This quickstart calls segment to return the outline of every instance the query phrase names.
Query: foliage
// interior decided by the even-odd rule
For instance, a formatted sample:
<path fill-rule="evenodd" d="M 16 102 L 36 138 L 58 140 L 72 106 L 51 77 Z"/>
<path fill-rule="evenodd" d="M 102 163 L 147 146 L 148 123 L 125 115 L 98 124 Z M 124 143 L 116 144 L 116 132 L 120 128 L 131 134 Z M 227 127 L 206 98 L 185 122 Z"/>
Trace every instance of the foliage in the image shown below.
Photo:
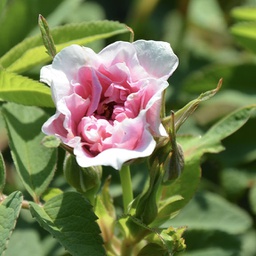
<path fill-rule="evenodd" d="M 254 1 L 226 1 L 208 0 L 173 1 L 163 0 L 154 1 L 142 0 L 131 3 L 114 0 L 108 1 L 70 1 L 66 0 L 50 1 L 15 0 L 0 2 L 0 24 L 2 29 L 0 44 L 0 139 L 0 237 L 0 254 L 11 255 L 86 255 L 120 255 L 127 255 L 132 248 L 135 255 L 195 255 L 218 255 L 223 256 L 236 255 L 253 256 L 256 252 L 255 240 L 256 188 L 256 140 L 254 135 L 256 99 L 256 58 L 256 7 L 251 5 Z M 89 194 L 77 175 L 70 177 L 73 169 L 78 168 L 70 159 L 64 162 L 65 152 L 56 139 L 42 135 L 41 126 L 54 111 L 54 106 L 49 88 L 38 81 L 40 68 L 52 60 L 47 54 L 36 22 L 40 13 L 46 17 L 58 53 L 65 46 L 75 43 L 89 46 L 98 51 L 107 43 L 116 40 L 128 40 L 132 39 L 131 31 L 125 24 L 133 28 L 136 38 L 162 40 L 170 42 L 180 61 L 180 66 L 170 80 L 170 86 L 166 92 L 166 117 L 163 122 L 171 135 L 176 137 L 176 141 L 160 144 L 150 159 L 150 167 L 145 160 L 131 164 L 132 183 L 135 199 L 123 214 L 121 198 L 120 180 L 117 172 L 107 167 L 94 179 L 101 179 L 102 183 L 98 194 L 99 181 Z M 181 173 L 177 178 L 161 183 L 164 173 L 169 171 L 177 145 L 181 146 L 185 161 Z M 77 169 L 81 179 L 86 179 L 86 171 Z M 223 82 L 222 87 L 214 90 L 221 77 Z M 171 109 L 175 114 L 169 116 Z M 16 15 L 19 22 L 13 20 Z M 173 121 L 175 129 L 170 126 Z M 123 23 L 109 20 L 119 20 Z"/>

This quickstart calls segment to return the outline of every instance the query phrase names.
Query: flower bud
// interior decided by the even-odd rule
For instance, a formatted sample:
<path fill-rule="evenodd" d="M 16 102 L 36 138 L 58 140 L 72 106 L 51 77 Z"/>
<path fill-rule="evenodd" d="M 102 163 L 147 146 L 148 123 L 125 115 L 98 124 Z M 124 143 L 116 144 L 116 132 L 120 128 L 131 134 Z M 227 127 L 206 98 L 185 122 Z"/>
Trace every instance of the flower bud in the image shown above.
<path fill-rule="evenodd" d="M 146 191 L 144 195 L 142 195 L 138 202 L 136 209 L 135 217 L 139 219 L 145 224 L 147 225 L 151 223 L 156 218 L 158 211 L 157 199 L 157 195 L 158 189 L 162 181 L 162 175 L 160 167 L 158 163 L 155 163 L 158 161 L 155 161 L 150 171 L 150 182 L 148 190 Z"/>
<path fill-rule="evenodd" d="M 64 174 L 67 181 L 67 182 L 79 192 L 85 195 L 91 202 L 91 204 L 94 200 L 94 197 L 96 193 L 97 193 L 100 186 L 101 182 L 102 169 L 101 166 L 97 166 L 85 168 L 80 167 L 77 163 L 75 157 L 72 155 L 68 155 L 65 161 L 64 166 Z"/>
<path fill-rule="evenodd" d="M 165 173 L 163 181 L 165 182 L 171 180 L 175 179 L 179 177 L 184 167 L 184 156 L 182 148 L 180 144 L 174 144 L 172 149 L 164 164 Z"/>

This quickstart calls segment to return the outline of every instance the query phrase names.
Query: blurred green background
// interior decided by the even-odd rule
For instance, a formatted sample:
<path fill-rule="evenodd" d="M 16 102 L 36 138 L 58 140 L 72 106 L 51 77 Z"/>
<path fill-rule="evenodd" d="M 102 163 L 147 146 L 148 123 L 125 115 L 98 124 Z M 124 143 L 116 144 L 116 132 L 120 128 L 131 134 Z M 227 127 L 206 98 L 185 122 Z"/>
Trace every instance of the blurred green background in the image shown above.
<path fill-rule="evenodd" d="M 178 134 L 202 134 L 212 125 L 227 114 L 240 107 L 256 103 L 256 0 L 146 0 L 100 0 L 96 1 L 70 0 L 0 0 L 0 57 L 26 37 L 40 33 L 37 24 L 38 15 L 42 14 L 47 20 L 50 26 L 53 27 L 73 22 L 108 19 L 115 20 L 125 23 L 133 29 L 135 34 L 135 39 L 162 40 L 171 43 L 174 52 L 178 55 L 180 63 L 178 68 L 170 79 L 170 86 L 167 91 L 166 100 L 167 113 L 180 108 L 203 92 L 215 88 L 220 78 L 224 78 L 221 91 L 213 98 L 201 104 L 197 110 L 182 127 Z M 202 160 L 202 180 L 196 196 L 182 211 L 180 215 L 169 222 L 171 226 L 188 226 L 185 237 L 188 248 L 184 255 L 224 256 L 229 255 L 256 256 L 256 165 L 256 119 L 252 117 L 240 130 L 223 141 L 226 150 L 218 154 L 206 155 Z M 50 236 L 46 235 L 31 218 L 26 211 L 22 211 L 22 215 L 18 222 L 17 227 L 11 239 L 6 255 L 15 255 L 18 250 L 20 255 L 64 255 L 65 253 Z M 0 137 L 0 149 L 3 153 L 8 166 L 8 181 L 7 192 L 22 188 L 13 168 L 3 122 L 1 122 Z M 143 166 L 137 165 L 133 171 L 133 177 L 135 190 L 139 190 L 145 171 Z M 38 70 L 33 70 L 25 75 L 38 79 Z M 57 173 L 60 177 L 55 182 L 55 186 L 64 186 L 62 175 Z M 118 202 L 121 192 L 114 187 L 112 192 Z M 115 176 L 112 171 L 105 170 Z"/>

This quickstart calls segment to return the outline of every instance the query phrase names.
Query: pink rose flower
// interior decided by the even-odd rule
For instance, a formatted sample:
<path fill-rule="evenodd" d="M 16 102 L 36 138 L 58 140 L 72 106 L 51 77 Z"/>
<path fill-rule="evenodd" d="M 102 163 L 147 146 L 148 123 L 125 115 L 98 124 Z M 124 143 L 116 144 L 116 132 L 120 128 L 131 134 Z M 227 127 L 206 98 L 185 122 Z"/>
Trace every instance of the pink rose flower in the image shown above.
<path fill-rule="evenodd" d="M 179 61 L 168 43 L 162 42 L 140 40 L 133 43 L 123 42 L 116 42 L 108 46 L 97 54 L 90 48 L 72 45 L 64 49 L 56 55 L 51 65 L 46 66 L 41 69 L 40 80 L 51 87 L 52 95 L 56 108 L 56 112 L 42 127 L 43 132 L 48 135 L 55 135 L 65 144 L 71 147 L 79 165 L 83 167 L 105 165 L 120 169 L 123 163 L 129 160 L 149 156 L 153 151 L 156 144 L 153 136 L 167 136 L 166 132 L 160 121 L 160 113 L 162 94 L 168 85 L 167 80 L 176 68 Z"/>

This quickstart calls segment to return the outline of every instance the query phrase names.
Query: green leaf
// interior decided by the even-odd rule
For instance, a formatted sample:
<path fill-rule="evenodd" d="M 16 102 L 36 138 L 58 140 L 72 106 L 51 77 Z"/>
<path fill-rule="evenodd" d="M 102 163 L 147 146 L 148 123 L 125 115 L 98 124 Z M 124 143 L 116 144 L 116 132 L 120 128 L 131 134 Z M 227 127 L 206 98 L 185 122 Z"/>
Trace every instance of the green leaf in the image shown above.
<path fill-rule="evenodd" d="M 182 211 L 174 218 L 164 225 L 169 226 L 177 227 L 187 225 L 189 230 L 195 229 L 200 230 L 217 230 L 230 233 L 231 234 L 240 234 L 244 232 L 249 229 L 252 225 L 252 220 L 250 216 L 243 210 L 237 206 L 229 202 L 220 196 L 209 192 L 204 191 L 204 192 L 196 194 L 196 195 Z"/>
<path fill-rule="evenodd" d="M 42 194 L 42 198 L 45 202 L 58 195 L 64 192 L 61 189 L 57 188 L 47 188 L 45 192 Z"/>
<path fill-rule="evenodd" d="M 155 243 L 150 243 L 148 244 L 141 249 L 138 255 L 139 256 L 164 256 L 168 255 L 168 250 L 165 248 Z"/>
<path fill-rule="evenodd" d="M 234 36 L 238 43 L 247 49 L 255 53 L 256 53 L 256 22 L 242 22 L 232 26 L 230 30 L 232 35 Z"/>
<path fill-rule="evenodd" d="M 83 256 L 86 251 L 86 255 L 95 255 L 100 256 L 105 254 L 102 244 L 103 243 L 97 223 L 95 222 L 97 218 L 92 211 L 92 206 L 85 200 L 81 194 L 74 192 L 67 192 L 52 198 L 42 207 L 34 203 L 30 203 L 30 211 L 42 227 L 52 234 L 72 255 Z"/>
<path fill-rule="evenodd" d="M 211 98 L 220 90 L 222 83 L 222 79 L 220 79 L 216 88 L 212 90 L 206 91 L 205 93 L 201 93 L 197 99 L 191 101 L 182 108 L 175 113 L 174 121 L 175 125 L 175 131 L 178 131 L 179 129 L 182 125 L 188 118 L 197 108 L 199 104 L 203 101 L 205 101 Z M 173 118 L 172 115 L 168 116 L 169 117 L 164 118 L 163 123 L 165 125 L 167 125 L 167 131 L 171 119 Z M 173 137 L 173 136 L 174 135 L 170 136 Z"/>
<path fill-rule="evenodd" d="M 10 146 L 15 165 L 20 177 L 21 178 L 26 189 L 37 202 L 41 194 L 45 191 L 53 177 L 56 166 L 57 156 L 56 149 L 46 148 L 40 144 L 44 136 L 41 130 L 42 124 L 46 121 L 47 117 L 41 109 L 34 107 L 30 107 L 19 105 L 13 103 L 9 103 L 3 106 L 3 114 L 5 119 L 10 142 Z"/>
<path fill-rule="evenodd" d="M 193 137 L 180 137 L 180 143 L 183 147 L 184 154 L 186 160 L 197 158 L 202 156 L 205 152 L 212 153 L 217 153 L 224 149 L 220 141 L 229 136 L 243 126 L 248 120 L 255 111 L 256 105 L 249 105 L 251 106 L 246 106 L 234 111 L 227 116 L 223 118 L 209 129 L 203 136 Z"/>
<path fill-rule="evenodd" d="M 187 245 L 187 249 L 184 255 L 189 256 L 232 256 L 245 255 L 241 253 L 241 242 L 238 236 L 228 234 L 228 233 L 220 231 L 208 230 L 188 230 L 184 236 Z"/>
<path fill-rule="evenodd" d="M 8 242 L 15 226 L 16 225 L 16 221 L 19 215 L 22 203 L 23 198 L 21 192 L 17 191 L 11 194 L 7 197 L 1 202 L 0 203 L 0 255 L 3 255 L 3 252 L 6 250 Z"/>
<path fill-rule="evenodd" d="M 40 240 L 40 237 L 38 232 L 37 231 L 30 228 L 25 228 L 27 229 L 18 229 L 14 230 L 7 249 L 5 253 L 5 256 L 14 256 L 12 255 L 26 256 L 30 255 L 43 256 L 45 255 L 44 252 L 45 251 Z"/>
<path fill-rule="evenodd" d="M 50 88 L 41 83 L 38 82 L 23 76 L 18 75 L 4 70 L 0 70 L 0 100 L 8 101 L 18 103 L 18 104 L 29 105 L 44 107 L 54 107 L 54 105 L 51 96 Z"/>
<path fill-rule="evenodd" d="M 244 125 L 253 114 L 255 114 L 256 104 L 254 105 L 246 106 L 235 111 L 230 114 L 222 119 L 210 128 L 204 136 L 205 139 L 219 141 L 227 137 L 236 131 Z"/>
<path fill-rule="evenodd" d="M 245 124 L 255 110 L 256 105 L 250 105 L 237 110 L 221 120 L 213 126 L 202 136 L 197 137 L 185 136 L 177 138 L 183 148 L 185 159 L 185 167 L 180 177 L 164 187 L 162 193 L 165 198 L 177 195 L 181 196 L 184 200 L 179 200 L 162 206 L 155 221 L 150 225 L 156 227 L 162 224 L 167 220 L 177 214 L 179 210 L 183 208 L 188 203 L 195 193 L 201 178 L 200 160 L 203 154 L 208 153 L 217 153 L 223 150 L 224 148 L 221 143 L 222 140 L 233 133 Z"/>
<path fill-rule="evenodd" d="M 45 147 L 50 148 L 55 148 L 59 147 L 61 143 L 60 139 L 53 135 L 48 135 L 44 137 L 42 141 L 42 143 Z"/>
<path fill-rule="evenodd" d="M 61 27 L 54 28 L 50 31 L 54 40 L 57 51 L 58 52 L 65 47 L 73 44 L 77 44 L 84 45 L 93 42 L 97 40 L 103 39 L 111 37 L 115 35 L 126 33 L 130 33 L 130 31 L 126 25 L 124 24 L 112 21 L 93 21 L 89 22 L 85 22 L 76 24 L 71 24 L 65 25 Z M 33 67 L 40 64 L 44 64 L 51 60 L 47 54 L 43 45 L 42 44 L 42 40 L 40 35 L 39 35 L 24 40 L 24 41 L 17 45 L 4 55 L 0 60 L 0 64 L 9 71 L 15 72 L 19 73 L 28 70 Z"/>
<path fill-rule="evenodd" d="M 221 185 L 222 187 L 225 191 L 226 196 L 233 201 L 236 201 L 241 199 L 245 192 L 249 189 L 251 183 L 252 185 L 253 183 L 255 174 L 253 169 L 250 173 L 250 171 L 246 169 L 230 168 L 225 168 L 221 171 L 220 175 Z"/>
<path fill-rule="evenodd" d="M 176 216 L 180 209 L 184 207 L 190 200 L 196 191 L 201 178 L 200 157 L 185 162 L 185 167 L 179 178 L 175 180 L 170 184 L 163 187 L 162 193 L 164 196 L 164 198 L 169 197 L 173 198 L 173 201 L 169 202 L 164 202 L 163 206 L 159 210 L 158 214 L 154 222 L 150 226 L 154 227 L 158 227 L 174 216 Z"/>
<path fill-rule="evenodd" d="M 250 230 L 244 234 L 243 234 L 241 238 L 242 242 L 242 251 L 240 255 L 247 256 L 251 256 L 255 255 L 256 249 L 256 243 L 255 245 L 256 237 L 256 233 L 255 229 L 252 229 Z"/>
<path fill-rule="evenodd" d="M 2 155 L 0 151 L 0 198 L 1 196 L 1 192 L 2 194 L 5 185 L 6 179 L 6 172 L 4 162 L 3 156 Z"/>
<path fill-rule="evenodd" d="M 254 6 L 244 6 L 242 7 L 237 7 L 233 9 L 232 8 L 231 15 L 232 17 L 238 20 L 243 21 L 256 21 L 256 7 Z"/>
<path fill-rule="evenodd" d="M 228 149 L 215 157 L 219 161 L 220 161 L 226 166 L 242 166 L 243 164 L 247 164 L 256 160 L 256 155 L 255 138 L 254 133 L 256 116 L 254 114 L 246 123 L 243 127 L 242 127 L 235 133 L 231 136 L 227 138 L 223 141 L 223 145 Z M 251 174 L 254 171 L 253 166 L 247 168 L 252 170 Z"/>

